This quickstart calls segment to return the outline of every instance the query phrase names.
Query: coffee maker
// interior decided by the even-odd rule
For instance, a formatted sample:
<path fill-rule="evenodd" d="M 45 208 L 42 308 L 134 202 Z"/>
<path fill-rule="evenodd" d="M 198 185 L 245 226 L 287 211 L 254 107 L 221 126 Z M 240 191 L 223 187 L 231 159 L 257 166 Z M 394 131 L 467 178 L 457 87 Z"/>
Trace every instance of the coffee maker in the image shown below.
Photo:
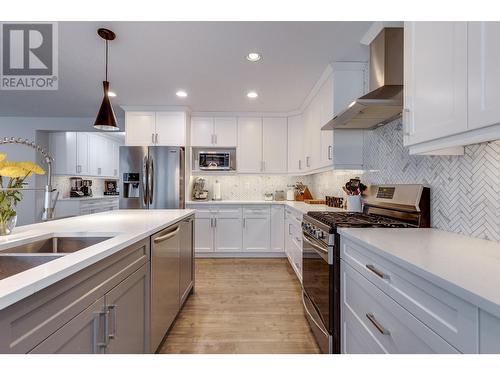
<path fill-rule="evenodd" d="M 80 198 L 84 196 L 84 194 L 82 190 L 83 184 L 83 179 L 80 177 L 71 177 L 70 180 L 70 197 L 76 198 Z"/>
<path fill-rule="evenodd" d="M 82 183 L 82 191 L 85 197 L 86 196 L 91 197 L 92 195 L 92 180 L 83 180 Z"/>

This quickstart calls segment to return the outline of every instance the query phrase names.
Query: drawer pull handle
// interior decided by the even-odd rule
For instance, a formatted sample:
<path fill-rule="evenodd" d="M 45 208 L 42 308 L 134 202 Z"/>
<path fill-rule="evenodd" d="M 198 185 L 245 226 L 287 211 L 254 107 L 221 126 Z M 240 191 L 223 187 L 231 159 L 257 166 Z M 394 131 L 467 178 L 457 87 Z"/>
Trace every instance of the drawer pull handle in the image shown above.
<path fill-rule="evenodd" d="M 371 264 L 367 264 L 366 267 L 369 270 L 374 273 L 378 276 L 383 279 L 389 279 L 389 276 L 376 268 L 375 266 Z"/>
<path fill-rule="evenodd" d="M 390 333 L 387 329 L 386 330 L 382 324 L 380 324 L 372 313 L 367 313 L 366 316 L 368 319 L 375 327 L 381 334 L 386 335 L 390 335 Z"/>

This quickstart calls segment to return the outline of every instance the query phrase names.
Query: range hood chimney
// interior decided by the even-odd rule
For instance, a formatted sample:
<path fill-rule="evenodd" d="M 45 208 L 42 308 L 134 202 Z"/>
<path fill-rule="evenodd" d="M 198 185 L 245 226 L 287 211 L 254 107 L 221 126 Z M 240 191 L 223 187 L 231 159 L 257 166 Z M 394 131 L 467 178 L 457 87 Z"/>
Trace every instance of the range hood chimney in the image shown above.
<path fill-rule="evenodd" d="M 385 124 L 395 119 L 401 115 L 403 104 L 403 28 L 384 28 L 373 41 L 370 45 L 370 92 L 354 101 L 345 109 L 339 113 L 322 128 L 322 130 L 345 129 L 371 129 Z"/>

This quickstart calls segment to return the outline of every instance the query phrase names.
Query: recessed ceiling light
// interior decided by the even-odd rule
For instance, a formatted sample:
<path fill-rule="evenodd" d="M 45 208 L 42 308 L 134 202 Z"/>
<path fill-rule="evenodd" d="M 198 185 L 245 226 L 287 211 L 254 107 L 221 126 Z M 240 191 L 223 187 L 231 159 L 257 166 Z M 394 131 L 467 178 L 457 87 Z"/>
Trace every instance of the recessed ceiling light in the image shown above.
<path fill-rule="evenodd" d="M 247 54 L 246 59 L 251 62 L 256 62 L 260 60 L 261 60 L 262 57 L 260 53 L 255 52 L 251 52 Z"/>
<path fill-rule="evenodd" d="M 108 94 L 107 92 L 108 97 L 116 97 L 117 95 L 116 93 L 112 91 L 108 91 Z"/>
<path fill-rule="evenodd" d="M 258 94 L 256 92 L 252 91 L 247 93 L 247 97 L 251 99 L 254 99 L 258 97 Z"/>
<path fill-rule="evenodd" d="M 176 96 L 181 97 L 183 98 L 188 96 L 187 92 L 182 90 L 180 90 L 176 92 Z"/>

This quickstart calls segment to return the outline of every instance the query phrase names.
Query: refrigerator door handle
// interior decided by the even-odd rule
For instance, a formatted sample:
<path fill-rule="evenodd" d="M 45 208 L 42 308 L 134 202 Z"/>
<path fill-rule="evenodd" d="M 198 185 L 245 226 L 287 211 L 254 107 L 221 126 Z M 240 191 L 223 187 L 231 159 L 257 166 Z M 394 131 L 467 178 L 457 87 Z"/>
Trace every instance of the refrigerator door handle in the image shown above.
<path fill-rule="evenodd" d="M 148 202 L 148 178 L 149 180 L 148 156 L 146 155 L 143 160 L 142 180 L 143 200 L 145 205 L 147 206 Z"/>
<path fill-rule="evenodd" d="M 149 163 L 149 176 L 148 174 L 149 180 L 149 204 L 153 204 L 154 190 L 154 160 L 151 156 L 150 158 Z"/>

